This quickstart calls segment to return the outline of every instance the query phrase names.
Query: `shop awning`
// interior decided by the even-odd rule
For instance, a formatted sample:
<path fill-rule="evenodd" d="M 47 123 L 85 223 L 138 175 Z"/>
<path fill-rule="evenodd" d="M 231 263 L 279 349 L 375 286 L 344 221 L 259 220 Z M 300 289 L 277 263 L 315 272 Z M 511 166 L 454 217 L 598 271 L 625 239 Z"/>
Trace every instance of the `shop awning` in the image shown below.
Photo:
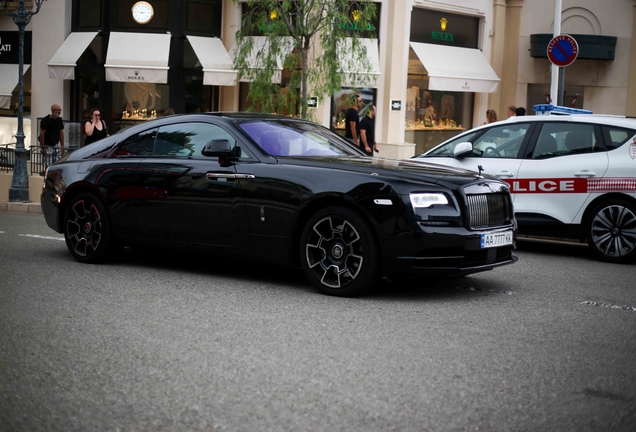
<path fill-rule="evenodd" d="M 203 85 L 230 86 L 235 85 L 237 80 L 237 71 L 233 69 L 233 61 L 223 44 L 219 38 L 215 38 L 192 36 L 187 35 L 187 38 L 191 45 L 199 61 L 203 67 L 204 76 Z"/>
<path fill-rule="evenodd" d="M 51 59 L 47 64 L 50 78 L 55 79 L 73 80 L 75 77 L 75 69 L 77 61 L 91 43 L 97 34 L 97 32 L 75 32 L 70 34 Z"/>
<path fill-rule="evenodd" d="M 351 55 L 353 44 L 353 38 L 345 38 L 342 42 L 338 44 L 338 59 L 343 77 L 342 85 L 350 87 L 359 87 L 374 88 L 378 86 L 378 77 L 380 74 L 378 39 L 359 38 L 358 41 L 366 51 L 366 56 L 368 64 L 368 70 L 362 67 L 362 63 L 354 59 Z"/>
<path fill-rule="evenodd" d="M 19 64 L 0 64 L 0 108 L 5 109 L 10 109 L 12 94 L 18 84 L 19 78 L 18 72 L 19 68 Z M 26 63 L 23 67 L 23 73 L 26 73 L 30 66 Z"/>
<path fill-rule="evenodd" d="M 111 32 L 109 42 L 105 67 L 107 81 L 126 82 L 167 83 L 168 79 L 168 65 L 171 34 L 135 33 Z"/>
<path fill-rule="evenodd" d="M 425 68 L 429 79 L 429 90 L 488 93 L 496 91 L 500 80 L 481 51 L 477 49 L 473 49 L 411 42 L 410 45 Z"/>
<path fill-rule="evenodd" d="M 265 58 L 270 49 L 270 43 L 267 37 L 263 36 L 249 36 L 252 41 L 252 49 L 246 61 L 252 71 L 262 69 Z M 293 51 L 294 45 L 293 37 L 280 37 L 280 52 L 276 59 L 277 69 L 272 78 L 272 83 L 280 83 L 282 80 L 282 71 L 285 60 L 289 54 Z M 255 79 L 249 72 L 240 79 L 241 82 L 250 82 Z M 236 55 L 236 45 L 232 49 L 233 59 Z"/>

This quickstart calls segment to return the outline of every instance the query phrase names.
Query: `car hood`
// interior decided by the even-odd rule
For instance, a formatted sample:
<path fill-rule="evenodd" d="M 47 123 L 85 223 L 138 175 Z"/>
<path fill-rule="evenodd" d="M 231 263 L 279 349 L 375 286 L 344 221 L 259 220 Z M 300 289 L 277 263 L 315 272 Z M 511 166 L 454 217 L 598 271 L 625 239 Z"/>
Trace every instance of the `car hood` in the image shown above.
<path fill-rule="evenodd" d="M 435 183 L 448 188 L 460 187 L 478 180 L 488 179 L 502 183 L 499 179 L 495 177 L 459 168 L 444 166 L 423 161 L 413 162 L 409 160 L 398 160 L 373 157 L 366 158 L 360 157 L 297 157 L 279 158 L 279 163 L 352 171 L 374 175 L 405 179 L 416 182 L 424 181 L 430 183 Z"/>

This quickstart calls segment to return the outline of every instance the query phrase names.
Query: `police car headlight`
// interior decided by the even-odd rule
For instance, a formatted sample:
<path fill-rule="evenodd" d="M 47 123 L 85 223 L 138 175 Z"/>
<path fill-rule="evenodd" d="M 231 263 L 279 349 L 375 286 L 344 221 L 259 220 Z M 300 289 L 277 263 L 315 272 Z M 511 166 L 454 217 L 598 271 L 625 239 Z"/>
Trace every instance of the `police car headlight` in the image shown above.
<path fill-rule="evenodd" d="M 423 208 L 428 208 L 434 205 L 443 205 L 448 204 L 448 200 L 444 194 L 438 193 L 411 193 L 410 198 L 411 202 L 414 209 Z"/>

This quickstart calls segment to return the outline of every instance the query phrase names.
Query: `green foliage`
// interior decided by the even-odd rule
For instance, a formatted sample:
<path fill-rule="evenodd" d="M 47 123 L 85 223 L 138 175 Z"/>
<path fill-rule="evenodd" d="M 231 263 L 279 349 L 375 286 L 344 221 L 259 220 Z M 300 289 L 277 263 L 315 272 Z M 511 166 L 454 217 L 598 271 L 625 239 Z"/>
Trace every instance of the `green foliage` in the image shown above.
<path fill-rule="evenodd" d="M 372 22 L 376 15 L 376 5 L 370 0 L 249 0 L 244 7 L 241 28 L 236 33 L 235 67 L 239 74 L 239 78 L 246 78 L 251 81 L 248 99 L 257 111 L 298 114 L 303 118 L 311 118 L 306 105 L 310 87 L 312 96 L 329 97 L 343 86 L 343 78 L 365 85 L 366 74 L 352 74 L 351 71 L 369 71 L 371 66 L 360 38 L 377 38 L 377 32 Z M 284 86 L 276 83 L 280 67 L 284 67 Z M 237 5 L 240 0 L 232 0 Z"/>

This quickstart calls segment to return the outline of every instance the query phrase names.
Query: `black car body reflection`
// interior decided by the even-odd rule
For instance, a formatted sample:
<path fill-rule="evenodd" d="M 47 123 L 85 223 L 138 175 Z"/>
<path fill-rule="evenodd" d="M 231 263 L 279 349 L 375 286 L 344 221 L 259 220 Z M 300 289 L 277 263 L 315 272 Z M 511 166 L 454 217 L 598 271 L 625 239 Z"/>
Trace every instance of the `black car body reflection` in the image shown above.
<path fill-rule="evenodd" d="M 438 273 L 460 275 L 482 271 L 517 261 L 513 252 L 516 230 L 507 184 L 492 177 L 478 175 L 468 171 L 418 163 L 367 157 L 337 135 L 314 123 L 283 117 L 237 113 L 176 115 L 135 126 L 69 154 L 48 169 L 41 199 L 46 224 L 64 235 L 70 253 L 81 262 L 99 262 L 118 252 L 125 245 L 202 251 L 287 266 L 302 266 L 309 280 L 323 292 L 335 295 L 355 295 L 368 289 L 383 276 Z"/>

